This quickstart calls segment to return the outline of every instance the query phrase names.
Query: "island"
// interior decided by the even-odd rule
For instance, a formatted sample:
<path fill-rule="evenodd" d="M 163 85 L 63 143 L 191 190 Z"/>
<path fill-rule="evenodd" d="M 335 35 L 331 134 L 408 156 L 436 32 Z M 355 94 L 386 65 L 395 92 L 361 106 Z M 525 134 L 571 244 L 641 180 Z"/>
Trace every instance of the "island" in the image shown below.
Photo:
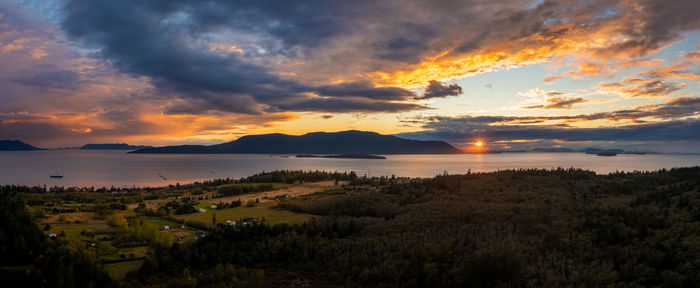
<path fill-rule="evenodd" d="M 365 154 L 350 154 L 328 155 L 319 155 L 303 154 L 299 154 L 295 156 L 298 158 L 330 158 L 351 159 L 386 159 L 386 157 L 377 155 Z"/>
<path fill-rule="evenodd" d="M 594 154 L 597 156 L 605 156 L 607 157 L 616 156 L 619 154 L 632 154 L 637 155 L 654 154 L 653 152 L 633 151 L 627 151 L 619 149 L 608 149 L 592 148 L 588 148 L 582 151 L 587 154 Z"/>
<path fill-rule="evenodd" d="M 42 150 L 42 149 L 23 142 L 19 140 L 0 140 L 0 151 L 25 151 L 38 150 Z"/>
<path fill-rule="evenodd" d="M 321 155 L 340 154 L 461 154 L 463 151 L 443 141 L 427 141 L 406 139 L 391 135 L 384 135 L 373 132 L 352 130 L 346 131 L 329 133 L 325 132 L 317 132 L 301 135 L 269 134 L 244 136 L 234 141 L 209 146 L 199 145 L 188 145 L 160 147 L 140 149 L 128 153 L 173 154 L 317 154 Z"/>
<path fill-rule="evenodd" d="M 109 143 L 107 144 L 86 144 L 79 148 L 81 150 L 135 150 L 139 149 L 152 148 L 152 146 L 139 146 L 131 145 L 124 143 Z"/>

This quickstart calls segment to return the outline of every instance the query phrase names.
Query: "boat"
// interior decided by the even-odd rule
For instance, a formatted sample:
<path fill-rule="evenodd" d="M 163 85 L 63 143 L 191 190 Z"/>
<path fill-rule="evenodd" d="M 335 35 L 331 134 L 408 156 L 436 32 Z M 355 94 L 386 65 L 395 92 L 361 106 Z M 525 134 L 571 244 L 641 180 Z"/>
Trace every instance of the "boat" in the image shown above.
<path fill-rule="evenodd" d="M 55 174 L 51 174 L 50 177 L 51 178 L 63 178 L 63 175 L 60 173 L 53 173 Z"/>

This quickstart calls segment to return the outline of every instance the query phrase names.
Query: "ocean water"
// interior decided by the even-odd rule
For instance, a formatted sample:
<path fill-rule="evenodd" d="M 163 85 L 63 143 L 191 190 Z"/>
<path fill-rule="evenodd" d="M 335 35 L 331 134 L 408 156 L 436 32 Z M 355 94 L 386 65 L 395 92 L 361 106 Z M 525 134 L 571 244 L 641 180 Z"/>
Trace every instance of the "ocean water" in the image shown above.
<path fill-rule="evenodd" d="M 178 183 L 182 184 L 202 180 L 227 177 L 238 178 L 261 172 L 282 169 L 293 169 L 355 172 L 359 175 L 382 176 L 433 177 L 446 171 L 450 174 L 463 174 L 469 170 L 473 172 L 523 168 L 580 168 L 602 173 L 618 171 L 655 170 L 666 168 L 696 166 L 700 165 L 700 154 L 668 154 L 620 155 L 613 157 L 602 157 L 580 153 L 512 153 L 490 154 L 434 155 L 386 155 L 386 160 L 309 158 L 296 158 L 292 155 L 213 154 L 197 155 L 128 154 L 124 151 L 70 150 L 44 150 L 36 151 L 0 152 L 0 184 L 103 187 L 160 186 Z M 53 173 L 62 173 L 65 178 L 57 179 L 48 177 Z"/>

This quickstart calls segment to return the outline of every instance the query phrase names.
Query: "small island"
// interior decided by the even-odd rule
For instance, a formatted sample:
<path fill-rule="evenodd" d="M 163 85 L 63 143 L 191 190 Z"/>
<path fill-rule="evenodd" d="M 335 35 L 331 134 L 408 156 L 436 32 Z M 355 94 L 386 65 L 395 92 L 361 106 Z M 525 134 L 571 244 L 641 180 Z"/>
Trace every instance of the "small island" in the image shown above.
<path fill-rule="evenodd" d="M 327 155 L 319 155 L 303 154 L 299 154 L 295 156 L 298 158 L 332 158 L 353 159 L 386 159 L 386 157 L 377 155 L 365 154 L 349 154 Z"/>
<path fill-rule="evenodd" d="M 79 149 L 84 150 L 136 150 L 141 149 L 154 148 L 151 146 L 135 145 L 131 145 L 124 143 L 109 143 L 105 144 L 86 144 L 79 148 Z"/>

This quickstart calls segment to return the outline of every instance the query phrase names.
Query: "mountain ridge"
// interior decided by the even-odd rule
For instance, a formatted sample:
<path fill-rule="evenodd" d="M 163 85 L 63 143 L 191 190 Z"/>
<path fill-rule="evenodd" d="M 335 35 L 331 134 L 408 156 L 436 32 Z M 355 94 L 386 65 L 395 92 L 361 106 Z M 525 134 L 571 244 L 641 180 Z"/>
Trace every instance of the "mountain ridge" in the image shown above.
<path fill-rule="evenodd" d="M 28 144 L 19 140 L 0 140 L 0 151 L 24 151 L 39 150 L 43 150 L 43 149 L 35 147 L 35 146 Z"/>
<path fill-rule="evenodd" d="M 463 151 L 443 141 L 427 141 L 406 139 L 391 135 L 384 135 L 374 132 L 349 130 L 338 132 L 313 132 L 297 136 L 277 133 L 271 134 L 251 135 L 243 136 L 236 140 L 224 143 L 207 146 L 201 145 L 188 145 L 147 148 L 129 152 L 131 153 L 166 154 L 454 154 L 463 153 Z"/>
<path fill-rule="evenodd" d="M 86 144 L 79 148 L 81 150 L 135 150 L 147 148 L 153 148 L 153 146 L 139 145 L 131 145 L 124 143 L 99 143 L 97 144 Z"/>

